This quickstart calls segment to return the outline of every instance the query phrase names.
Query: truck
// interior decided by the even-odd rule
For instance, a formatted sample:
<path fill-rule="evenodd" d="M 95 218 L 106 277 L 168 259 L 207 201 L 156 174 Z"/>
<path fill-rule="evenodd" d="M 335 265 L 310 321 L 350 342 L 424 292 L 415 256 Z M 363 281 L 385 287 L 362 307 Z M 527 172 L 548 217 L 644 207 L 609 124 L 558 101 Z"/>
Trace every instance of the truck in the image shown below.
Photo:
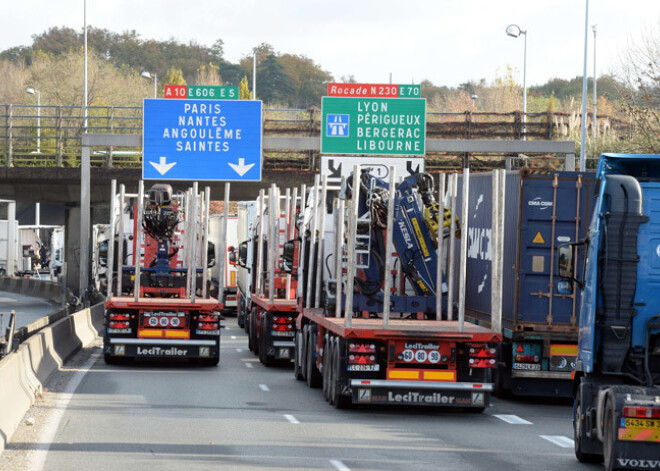
<path fill-rule="evenodd" d="M 502 299 L 502 328 L 503 340 L 498 353 L 498 366 L 493 375 L 495 393 L 500 395 L 572 397 L 572 376 L 577 355 L 580 292 L 564 295 L 558 294 L 557 287 L 562 281 L 555 268 L 558 260 L 559 246 L 583 239 L 587 231 L 589 216 L 594 206 L 595 177 L 593 172 L 576 172 L 523 169 L 506 172 L 503 234 L 502 277 L 504 292 L 513 294 Z M 493 242 L 492 219 L 494 200 L 492 193 L 494 172 L 471 174 L 469 189 L 470 196 L 467 262 L 466 315 L 472 321 L 491 326 Z M 462 182 L 459 178 L 459 195 Z"/>
<path fill-rule="evenodd" d="M 660 297 L 657 287 L 660 276 L 660 155 L 601 154 L 597 169 L 597 195 L 586 238 L 559 247 L 558 273 L 566 279 L 559 288 L 560 294 L 567 295 L 579 291 L 581 295 L 578 348 L 574 378 L 574 409 L 573 417 L 575 452 L 577 459 L 582 462 L 603 461 L 606 469 L 660 469 L 660 315 L 657 308 Z M 583 260 L 579 255 L 580 251 L 587 252 Z"/>
<path fill-rule="evenodd" d="M 249 271 L 251 276 L 247 323 L 248 343 L 249 348 L 265 366 L 270 366 L 277 362 L 289 362 L 293 359 L 295 346 L 293 338 L 295 331 L 295 319 L 297 308 L 296 293 L 298 285 L 294 273 L 287 272 L 279 262 L 283 255 L 283 248 L 286 241 L 296 236 L 294 220 L 298 210 L 299 198 L 295 187 L 292 193 L 288 188 L 283 196 L 277 186 L 271 185 L 267 195 L 261 189 L 256 202 L 256 216 L 253 222 L 252 239 L 247 243 L 252 245 L 251 252 L 252 257 Z M 245 266 L 247 262 L 243 255 L 247 256 L 247 251 L 239 251 L 239 264 Z"/>
<path fill-rule="evenodd" d="M 11 220 L 0 220 L 0 275 L 13 275 L 21 271 L 22 252 L 20 246 L 20 236 L 18 222 L 15 218 Z"/>
<path fill-rule="evenodd" d="M 209 188 L 200 194 L 197 183 L 185 192 L 173 193 L 171 185 L 155 183 L 145 194 L 143 181 L 139 182 L 137 195 L 127 195 L 122 184 L 117 194 L 114 180 L 112 184 L 111 215 L 109 234 L 113 242 L 107 242 L 107 292 L 104 318 L 103 351 L 105 363 L 113 363 L 125 359 L 193 359 L 204 365 L 217 365 L 220 359 L 221 301 L 210 296 L 210 281 L 208 275 L 208 237 L 210 194 Z M 129 257 L 125 257 L 127 244 L 121 243 L 127 232 L 131 232 Z"/>
<path fill-rule="evenodd" d="M 251 292 L 251 271 L 253 256 L 253 244 L 249 242 L 252 238 L 252 228 L 256 215 L 256 209 L 257 205 L 256 201 L 242 201 L 237 203 L 237 238 L 239 245 L 234 248 L 234 252 L 230 256 L 237 267 L 237 320 L 239 327 L 244 328 L 247 334 L 248 324 L 247 320 L 249 316 L 251 302 L 250 298 Z"/>
<path fill-rule="evenodd" d="M 212 243 L 211 247 L 213 252 L 213 264 L 218 263 L 220 257 L 224 257 L 225 261 L 224 266 L 224 277 L 223 292 L 216 295 L 224 307 L 223 314 L 227 315 L 231 314 L 236 315 L 237 311 L 237 268 L 235 259 L 232 255 L 238 243 L 238 219 L 236 214 L 228 214 L 226 223 L 223 227 L 224 214 L 212 214 L 209 219 L 209 239 Z M 211 281 L 213 286 L 217 289 L 220 285 L 219 280 L 214 279 L 218 272 L 212 270 Z M 221 243 L 224 238 L 225 243 Z M 225 253 L 220 253 L 222 249 Z"/>
<path fill-rule="evenodd" d="M 396 183 L 394 168 L 390 166 L 390 181 L 386 182 L 355 165 L 351 176 L 338 186 L 327 185 L 327 177 L 316 177 L 303 218 L 299 219 L 298 239 L 290 240 L 284 248 L 284 267 L 298 275 L 298 310 L 295 335 L 294 377 L 312 387 L 322 387 L 324 399 L 338 408 L 360 405 L 396 405 L 443 406 L 481 411 L 488 406 L 492 390 L 491 373 L 496 365 L 497 346 L 502 338 L 500 333 L 467 321 L 460 311 L 456 313 L 440 300 L 447 288 L 442 272 L 445 258 L 436 252 L 436 247 L 446 245 L 446 239 L 459 234 L 455 217 L 436 202 L 432 177 L 425 173 L 414 174 Z"/>

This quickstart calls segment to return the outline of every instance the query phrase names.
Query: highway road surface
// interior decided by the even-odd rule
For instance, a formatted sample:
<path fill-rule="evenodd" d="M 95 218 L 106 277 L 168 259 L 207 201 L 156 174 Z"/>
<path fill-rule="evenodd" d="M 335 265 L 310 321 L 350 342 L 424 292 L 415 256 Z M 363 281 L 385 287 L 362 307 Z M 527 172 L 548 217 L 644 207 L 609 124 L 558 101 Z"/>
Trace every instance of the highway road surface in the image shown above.
<path fill-rule="evenodd" d="M 247 348 L 246 334 L 230 319 L 223 333 L 220 367 L 202 367 L 186 364 L 139 363 L 107 367 L 102 360 L 100 344 L 80 352 L 54 377 L 42 399 L 30 410 L 0 459 L 0 469 L 14 471 L 26 469 L 56 471 L 79 469 L 99 471 L 124 469 L 137 470 L 376 470 L 555 470 L 560 471 L 602 469 L 599 465 L 578 464 L 573 453 L 570 401 L 527 400 L 523 401 L 493 399 L 493 404 L 482 414 L 439 409 L 374 407 L 337 411 L 323 400 L 322 392 L 294 379 L 290 367 L 264 368 Z"/>
<path fill-rule="evenodd" d="M 50 302 L 41 298 L 31 297 L 4 291 L 0 291 L 0 313 L 4 313 L 4 327 L 8 326 L 9 314 L 12 309 L 16 312 L 17 318 L 16 327 L 18 328 L 26 325 L 42 317 L 46 316 L 59 309 L 59 305 Z"/>

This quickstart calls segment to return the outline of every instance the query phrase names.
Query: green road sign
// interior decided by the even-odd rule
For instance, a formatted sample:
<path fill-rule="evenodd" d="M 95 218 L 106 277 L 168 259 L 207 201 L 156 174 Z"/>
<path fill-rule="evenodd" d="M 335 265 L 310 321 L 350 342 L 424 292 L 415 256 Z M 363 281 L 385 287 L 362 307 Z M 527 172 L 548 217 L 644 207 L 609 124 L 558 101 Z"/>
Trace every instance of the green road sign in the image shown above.
<path fill-rule="evenodd" d="M 238 99 L 239 95 L 238 86 L 205 86 L 189 85 L 187 92 L 187 99 L 212 99 L 225 100 Z"/>
<path fill-rule="evenodd" d="M 415 98 L 361 98 L 323 97 L 322 104 L 321 154 L 332 154 L 413 155 L 425 155 L 426 103 L 425 99 Z"/>

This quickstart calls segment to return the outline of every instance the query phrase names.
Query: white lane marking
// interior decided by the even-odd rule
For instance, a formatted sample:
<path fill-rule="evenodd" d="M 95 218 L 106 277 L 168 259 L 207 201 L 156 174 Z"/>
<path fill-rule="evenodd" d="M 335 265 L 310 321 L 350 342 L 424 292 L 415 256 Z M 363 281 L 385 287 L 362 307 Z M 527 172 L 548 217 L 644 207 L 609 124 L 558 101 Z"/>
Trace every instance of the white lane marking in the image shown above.
<path fill-rule="evenodd" d="M 41 443 L 42 447 L 31 452 L 28 458 L 28 464 L 27 469 L 32 470 L 42 470 L 44 466 L 52 441 L 53 442 L 61 421 L 74 394 L 84 377 L 101 355 L 100 353 L 95 353 L 90 356 L 82 368 L 77 369 L 75 373 L 65 388 L 63 392 L 59 393 L 50 415 L 47 419 L 36 443 Z"/>
<path fill-rule="evenodd" d="M 573 439 L 571 439 L 565 436 L 541 435 L 540 437 L 560 447 L 565 448 L 574 448 L 574 443 Z"/>
<path fill-rule="evenodd" d="M 339 460 L 330 460 L 330 463 L 339 471 L 352 471 L 346 465 Z"/>
<path fill-rule="evenodd" d="M 232 335 L 232 336 L 229 337 L 232 339 L 237 339 L 237 337 Z"/>
<path fill-rule="evenodd" d="M 288 414 L 284 414 L 284 418 L 286 418 L 290 423 L 295 424 L 300 424 L 300 422 L 292 415 Z"/>
<path fill-rule="evenodd" d="M 253 368 L 253 365 L 250 363 L 245 363 L 246 368 Z"/>
<path fill-rule="evenodd" d="M 230 327 L 226 326 L 223 328 L 227 331 L 231 330 L 230 329 Z"/>
<path fill-rule="evenodd" d="M 493 416 L 507 423 L 517 425 L 530 425 L 533 423 L 531 422 L 521 418 L 516 415 L 495 415 Z"/>
<path fill-rule="evenodd" d="M 269 387 L 265 384 L 259 384 L 259 388 L 263 391 L 266 391 L 264 392 L 270 391 Z"/>
<path fill-rule="evenodd" d="M 241 348 L 237 348 L 236 351 L 236 352 L 241 353 L 243 350 Z"/>

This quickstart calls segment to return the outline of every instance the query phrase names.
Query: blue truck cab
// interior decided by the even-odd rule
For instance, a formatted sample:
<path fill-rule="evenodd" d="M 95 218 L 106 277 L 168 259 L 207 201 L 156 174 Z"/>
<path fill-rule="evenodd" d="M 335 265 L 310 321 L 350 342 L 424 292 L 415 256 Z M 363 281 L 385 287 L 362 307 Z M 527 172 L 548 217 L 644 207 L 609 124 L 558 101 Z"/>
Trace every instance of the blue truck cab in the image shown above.
<path fill-rule="evenodd" d="M 604 461 L 606 469 L 660 469 L 660 155 L 604 154 L 600 157 L 596 176 L 598 180 L 597 198 L 586 238 L 581 242 L 560 247 L 559 274 L 566 279 L 558 291 L 566 293 L 576 289 L 581 291 L 578 350 L 574 380 L 574 417 L 575 453 L 579 461 Z M 587 256 L 583 266 L 578 266 L 577 250 L 586 250 Z"/>

